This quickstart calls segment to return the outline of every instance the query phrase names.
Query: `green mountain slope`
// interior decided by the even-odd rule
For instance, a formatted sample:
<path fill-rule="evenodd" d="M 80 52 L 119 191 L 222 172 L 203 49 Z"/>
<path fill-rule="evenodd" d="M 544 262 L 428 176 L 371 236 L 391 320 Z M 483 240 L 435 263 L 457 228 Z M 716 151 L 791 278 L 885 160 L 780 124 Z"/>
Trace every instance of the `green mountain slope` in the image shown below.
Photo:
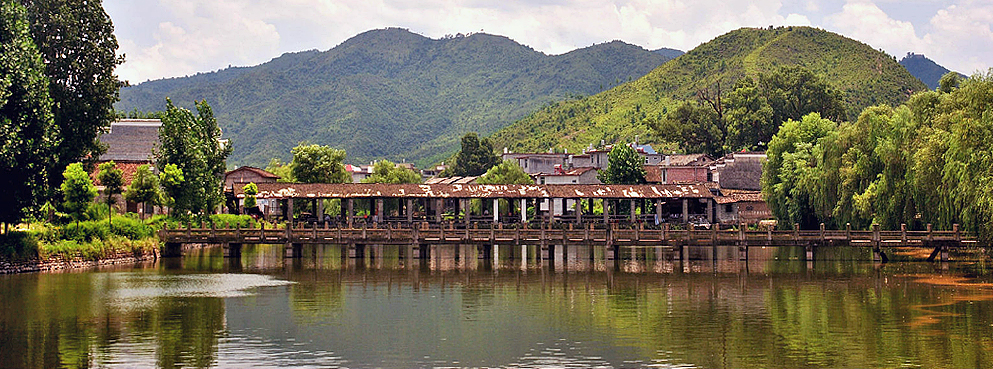
<path fill-rule="evenodd" d="M 909 53 L 898 62 L 903 66 L 914 76 L 923 82 L 932 90 L 937 88 L 941 77 L 951 71 L 921 54 Z"/>
<path fill-rule="evenodd" d="M 497 148 L 506 147 L 516 152 L 554 149 L 575 152 L 602 140 L 609 144 L 621 140 L 631 141 L 638 134 L 641 141 L 666 146 L 653 136 L 646 123 L 653 119 L 661 119 L 677 100 L 694 98 L 697 91 L 704 88 L 714 89 L 718 83 L 727 91 L 736 80 L 744 77 L 755 78 L 760 72 L 770 72 L 783 65 L 801 65 L 822 76 L 844 94 L 851 119 L 865 107 L 880 104 L 896 105 L 906 100 L 912 92 L 928 88 L 909 73 L 891 57 L 865 44 L 830 32 L 808 27 L 786 27 L 774 29 L 745 28 L 730 32 L 704 44 L 665 64 L 639 79 L 593 96 L 551 104 L 493 135 L 491 139 Z"/>
<path fill-rule="evenodd" d="M 546 103 L 573 96 L 593 94 L 642 76 L 669 59 L 662 55 L 618 41 L 597 45 L 556 56 L 545 55 L 504 37 L 485 34 L 431 39 L 398 28 L 367 31 L 326 52 L 310 51 L 286 54 L 259 66 L 144 83 L 121 90 L 120 111 L 161 111 L 167 96 L 179 105 L 190 106 L 193 100 L 205 99 L 211 104 L 226 137 L 231 138 L 235 148 L 228 165 L 265 165 L 271 157 L 289 159 L 289 149 L 303 141 L 343 148 L 348 152 L 348 161 L 362 163 L 376 159 L 415 162 L 421 166 L 445 159 L 457 149 L 460 136 L 469 131 L 489 134 L 517 120 Z"/>

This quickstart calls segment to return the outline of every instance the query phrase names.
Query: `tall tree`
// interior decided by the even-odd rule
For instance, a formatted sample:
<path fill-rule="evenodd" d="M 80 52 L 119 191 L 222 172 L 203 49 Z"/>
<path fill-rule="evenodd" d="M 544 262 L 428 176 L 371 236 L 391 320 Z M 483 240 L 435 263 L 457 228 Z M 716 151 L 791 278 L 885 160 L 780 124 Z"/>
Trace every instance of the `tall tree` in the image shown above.
<path fill-rule="evenodd" d="M 616 144 L 612 149 L 608 155 L 608 167 L 598 173 L 598 179 L 605 184 L 643 184 L 647 183 L 645 178 L 646 174 L 644 167 L 644 158 L 637 153 L 631 146 L 624 144 Z"/>
<path fill-rule="evenodd" d="M 116 203 L 115 195 L 122 193 L 124 188 L 124 183 L 122 171 L 116 167 L 116 164 L 113 160 L 99 165 L 99 171 L 97 177 L 100 182 L 104 187 L 105 202 L 108 207 L 108 223 L 112 225 L 112 216 L 113 210 L 112 206 Z"/>
<path fill-rule="evenodd" d="M 808 69 L 798 66 L 784 66 L 771 73 L 761 73 L 758 77 L 758 86 L 767 100 L 773 111 L 772 121 L 778 125 L 790 119 L 797 121 L 808 114 L 814 112 L 818 113 L 823 118 L 838 122 L 847 120 L 847 112 L 841 92 L 831 87 L 825 80 Z"/>
<path fill-rule="evenodd" d="M 453 164 L 445 173 L 446 176 L 479 176 L 483 174 L 492 167 L 500 163 L 501 159 L 494 152 L 491 142 L 487 138 L 480 139 L 476 133 L 469 132 L 461 138 L 461 150 L 455 155 Z"/>
<path fill-rule="evenodd" d="M 388 183 L 392 184 L 409 183 L 421 183 L 421 176 L 412 170 L 395 164 L 386 160 L 381 160 L 374 164 L 372 175 L 362 180 L 363 183 Z"/>
<path fill-rule="evenodd" d="M 779 131 L 770 142 L 766 161 L 763 165 L 762 176 L 762 188 L 763 196 L 775 217 L 780 220 L 782 226 L 790 228 L 794 222 L 805 228 L 816 227 L 817 223 L 829 216 L 818 211 L 819 207 L 817 197 L 825 195 L 819 192 L 816 164 L 819 154 L 818 145 L 821 141 L 832 139 L 832 134 L 836 134 L 836 124 L 816 113 L 805 115 L 800 121 L 789 120 L 781 126 Z"/>
<path fill-rule="evenodd" d="M 163 205 L 168 206 L 170 215 L 172 215 L 176 197 L 181 195 L 181 191 L 185 185 L 186 181 L 183 171 L 175 164 L 166 164 L 161 170 L 159 181 L 163 190 L 162 199 Z"/>
<path fill-rule="evenodd" d="M 302 183 L 347 183 L 352 182 L 351 177 L 345 170 L 343 162 L 346 156 L 346 151 L 320 145 L 302 143 L 292 149 L 293 159 L 291 166 L 291 171 L 293 178 Z"/>
<path fill-rule="evenodd" d="M 116 54 L 118 46 L 111 19 L 103 9 L 101 0 L 19 0 L 28 10 L 31 33 L 44 59 L 49 92 L 54 102 L 53 109 L 54 119 L 61 136 L 57 149 L 57 160 L 52 161 L 52 168 L 62 168 L 73 162 L 90 159 L 95 160 L 104 150 L 97 140 L 98 133 L 116 119 L 113 105 L 118 99 L 118 91 L 124 85 L 114 73 L 114 69 L 124 61 L 124 57 Z M 50 176 L 56 186 L 61 179 L 56 169 Z"/>
<path fill-rule="evenodd" d="M 137 169 L 127 190 L 124 195 L 125 199 L 129 201 L 142 204 L 143 207 L 149 205 L 158 205 L 161 197 L 159 185 L 159 178 L 151 172 L 149 165 L 140 165 Z M 144 211 L 138 213 L 143 217 Z"/>
<path fill-rule="evenodd" d="M 191 214 L 198 215 L 210 214 L 222 201 L 222 176 L 226 167 L 224 162 L 231 151 L 230 143 L 221 140 L 221 133 L 210 107 L 205 101 L 196 102 L 197 114 L 183 108 L 176 107 L 167 98 L 167 108 L 159 131 L 161 146 L 156 152 L 157 164 L 162 171 L 166 165 L 173 164 L 181 170 L 186 182 L 172 194 L 174 200 L 173 213 L 181 215 Z"/>
<path fill-rule="evenodd" d="M 41 205 L 48 190 L 48 171 L 55 160 L 54 148 L 58 140 L 51 112 L 51 104 L 44 75 L 44 65 L 37 49 L 30 38 L 25 10 L 17 2 L 3 1 L 0 5 L 0 133 L 0 186 L 3 190 L 0 196 L 0 220 L 5 228 L 12 223 L 16 224 L 33 209 Z"/>
<path fill-rule="evenodd" d="M 78 163 L 71 163 L 63 173 L 63 180 L 61 186 L 61 190 L 64 200 L 64 207 L 67 213 L 69 213 L 76 222 L 77 229 L 79 221 L 85 216 L 87 207 L 97 195 L 97 190 L 92 181 L 89 174 L 83 168 L 82 164 Z"/>
<path fill-rule="evenodd" d="M 724 143 L 720 138 L 722 134 L 718 122 L 719 118 L 713 109 L 695 101 L 684 101 L 675 109 L 667 114 L 663 119 L 649 123 L 662 139 L 671 142 L 676 142 L 683 152 L 694 153 L 705 153 L 717 157 L 722 156 L 724 151 Z"/>
<path fill-rule="evenodd" d="M 773 110 L 767 99 L 751 79 L 745 78 L 737 82 L 734 89 L 725 100 L 728 106 L 724 117 L 728 122 L 728 129 L 726 147 L 729 151 L 748 150 L 764 150 L 772 137 L 777 132 L 780 122 L 773 121 Z"/>

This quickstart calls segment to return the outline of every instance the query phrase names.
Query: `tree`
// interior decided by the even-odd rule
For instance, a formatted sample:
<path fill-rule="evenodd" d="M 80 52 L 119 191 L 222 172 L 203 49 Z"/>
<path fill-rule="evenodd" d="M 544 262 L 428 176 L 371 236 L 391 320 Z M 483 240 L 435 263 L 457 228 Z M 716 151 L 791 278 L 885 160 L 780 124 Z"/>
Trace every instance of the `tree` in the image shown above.
<path fill-rule="evenodd" d="M 276 175 L 280 177 L 276 182 L 287 183 L 292 183 L 297 182 L 293 176 L 292 167 L 292 162 L 288 164 L 284 164 L 277 158 L 272 158 L 267 166 L 265 170 Z"/>
<path fill-rule="evenodd" d="M 175 198 L 180 195 L 186 181 L 183 171 L 175 164 L 167 164 L 162 168 L 160 175 L 160 183 L 164 191 L 162 203 L 170 208 L 170 215 L 173 213 L 172 209 L 175 203 Z"/>
<path fill-rule="evenodd" d="M 724 144 L 717 139 L 720 135 L 717 125 L 717 117 L 713 110 L 693 101 L 685 101 L 654 126 L 659 137 L 670 142 L 677 142 L 682 152 L 697 153 L 706 153 L 713 156 L 721 156 Z"/>
<path fill-rule="evenodd" d="M 781 126 L 779 131 L 770 141 L 767 153 L 767 161 L 763 164 L 762 177 L 762 194 L 773 214 L 785 228 L 797 222 L 804 228 L 815 227 L 820 220 L 824 220 L 829 216 L 817 211 L 819 207 L 817 197 L 831 197 L 830 194 L 821 194 L 818 185 L 825 182 L 818 179 L 817 158 L 822 156 L 823 148 L 833 146 L 829 144 L 817 146 L 823 141 L 832 139 L 831 135 L 836 132 L 836 124 L 816 113 L 805 115 L 800 121 L 789 120 Z M 831 200 L 820 200 L 833 205 Z"/>
<path fill-rule="evenodd" d="M 173 164 L 180 168 L 186 184 L 177 188 L 170 194 L 174 199 L 173 213 L 200 215 L 209 214 L 223 201 L 222 192 L 222 176 L 226 168 L 225 161 L 231 150 L 230 144 L 221 140 L 221 133 L 210 107 L 205 101 L 196 101 L 197 115 L 186 109 L 176 107 L 167 98 L 167 107 L 160 130 L 161 148 L 156 151 L 157 161 L 160 170 L 164 170 L 166 165 Z"/>
<path fill-rule="evenodd" d="M 461 150 L 455 155 L 453 165 L 442 175 L 449 176 L 479 176 L 483 174 L 492 167 L 500 163 L 501 159 L 494 152 L 491 142 L 487 138 L 480 139 L 476 133 L 468 133 L 461 138 Z"/>
<path fill-rule="evenodd" d="M 939 86 L 937 89 L 938 92 L 943 93 L 950 93 L 959 86 L 960 82 L 960 75 L 956 72 L 952 71 L 945 74 L 939 80 Z"/>
<path fill-rule="evenodd" d="M 152 173 L 149 165 L 140 165 L 137 169 L 133 177 L 132 181 L 124 195 L 126 200 L 136 203 L 140 203 L 144 206 L 149 205 L 157 205 L 160 203 L 161 195 L 159 184 L 159 178 Z M 144 212 L 140 212 L 142 218 Z"/>
<path fill-rule="evenodd" d="M 608 167 L 598 173 L 598 179 L 605 184 L 646 184 L 646 172 L 644 168 L 644 158 L 640 155 L 629 145 L 620 144 L 614 145 L 608 156 Z"/>
<path fill-rule="evenodd" d="M 412 170 L 404 167 L 398 166 L 391 162 L 386 160 L 381 160 L 374 164 L 372 175 L 362 180 L 362 183 L 388 183 L 392 184 L 409 183 L 421 183 L 421 176 Z"/>
<path fill-rule="evenodd" d="M 725 100 L 728 106 L 725 115 L 728 122 L 728 129 L 726 147 L 728 151 L 751 150 L 764 150 L 772 136 L 777 132 L 780 122 L 773 121 L 773 110 L 766 97 L 762 95 L 762 91 L 748 78 L 744 78 L 737 83 L 735 88 Z"/>
<path fill-rule="evenodd" d="M 302 183 L 352 183 L 351 176 L 345 170 L 343 162 L 346 156 L 346 151 L 320 145 L 302 143 L 292 149 L 293 159 L 291 170 L 293 178 Z"/>
<path fill-rule="evenodd" d="M 37 49 L 30 38 L 25 10 L 15 2 L 3 1 L 0 5 L 0 133 L 0 187 L 3 193 L 0 197 L 0 219 L 6 231 L 9 224 L 18 222 L 43 203 L 48 191 L 48 171 L 52 168 L 50 163 L 55 161 L 55 147 L 58 141 L 57 132 L 51 112 L 51 101 L 47 87 L 47 81 L 43 74 L 44 65 Z"/>
<path fill-rule="evenodd" d="M 534 184 L 534 180 L 514 161 L 507 160 L 491 168 L 482 176 L 477 179 L 477 183 L 482 184 Z"/>
<path fill-rule="evenodd" d="M 31 34 L 45 61 L 45 74 L 48 78 L 48 89 L 54 103 L 53 108 L 54 120 L 60 135 L 56 152 L 58 159 L 51 162 L 53 168 L 63 168 L 70 163 L 89 158 L 96 159 L 103 150 L 97 139 L 98 133 L 117 118 L 112 104 L 118 101 L 118 91 L 124 85 L 114 73 L 114 69 L 124 61 L 124 57 L 116 54 L 118 46 L 111 19 L 104 11 L 101 0 L 19 0 L 28 10 Z M 53 185 L 57 185 L 60 180 L 55 169 L 50 175 Z"/>
<path fill-rule="evenodd" d="M 253 208 L 257 206 L 256 196 L 258 193 L 258 189 L 257 185 L 252 182 L 247 184 L 243 187 L 243 191 L 245 196 L 244 203 L 244 208 Z"/>
<path fill-rule="evenodd" d="M 112 214 L 113 212 L 112 205 L 116 203 L 116 199 L 114 196 L 123 192 L 124 181 L 121 170 L 116 167 L 116 164 L 113 160 L 99 165 L 99 171 L 97 177 L 101 184 L 105 187 L 104 194 L 106 197 L 105 202 L 108 207 L 108 223 L 112 225 Z"/>
<path fill-rule="evenodd" d="M 838 122 L 848 119 L 841 92 L 833 88 L 822 78 L 805 68 L 798 66 L 784 66 L 771 73 L 760 73 L 758 77 L 758 86 L 767 100 L 773 111 L 772 120 L 777 126 L 790 119 L 798 121 L 809 113 L 817 112 L 822 118 Z"/>
<path fill-rule="evenodd" d="M 85 216 L 85 212 L 89 203 L 97 196 L 97 190 L 92 181 L 89 175 L 83 168 L 82 163 L 74 163 L 69 165 L 63 173 L 63 180 L 60 188 L 64 198 L 64 207 L 76 222 L 77 229 L 80 220 Z"/>

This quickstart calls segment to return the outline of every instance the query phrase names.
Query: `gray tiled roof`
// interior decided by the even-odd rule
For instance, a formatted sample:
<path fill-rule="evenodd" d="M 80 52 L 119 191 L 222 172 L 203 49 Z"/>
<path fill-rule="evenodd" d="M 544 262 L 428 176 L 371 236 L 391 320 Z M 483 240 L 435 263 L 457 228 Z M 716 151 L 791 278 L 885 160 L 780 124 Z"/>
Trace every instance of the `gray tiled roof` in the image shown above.
<path fill-rule="evenodd" d="M 106 153 L 100 156 L 99 160 L 104 161 L 114 160 L 119 161 L 152 161 L 153 148 L 159 143 L 159 135 L 158 131 L 162 121 L 150 119 L 125 119 L 112 123 L 109 131 L 99 137 L 100 142 L 108 146 Z"/>

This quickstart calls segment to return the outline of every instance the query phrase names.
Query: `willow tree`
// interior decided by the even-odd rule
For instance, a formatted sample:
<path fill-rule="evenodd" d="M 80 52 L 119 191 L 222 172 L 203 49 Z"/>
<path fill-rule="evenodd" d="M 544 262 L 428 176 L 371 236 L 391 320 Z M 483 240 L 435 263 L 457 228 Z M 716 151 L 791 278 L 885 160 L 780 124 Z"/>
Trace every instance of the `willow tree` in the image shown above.
<path fill-rule="evenodd" d="M 43 203 L 48 190 L 48 174 L 55 157 L 54 148 L 58 142 L 57 133 L 51 112 L 51 101 L 47 87 L 48 82 L 43 73 L 45 67 L 39 52 L 30 37 L 25 9 L 15 2 L 3 1 L 0 5 L 0 133 L 0 186 L 3 190 L 0 196 L 0 222 L 4 223 L 5 232 L 9 224 L 18 222 Z"/>

